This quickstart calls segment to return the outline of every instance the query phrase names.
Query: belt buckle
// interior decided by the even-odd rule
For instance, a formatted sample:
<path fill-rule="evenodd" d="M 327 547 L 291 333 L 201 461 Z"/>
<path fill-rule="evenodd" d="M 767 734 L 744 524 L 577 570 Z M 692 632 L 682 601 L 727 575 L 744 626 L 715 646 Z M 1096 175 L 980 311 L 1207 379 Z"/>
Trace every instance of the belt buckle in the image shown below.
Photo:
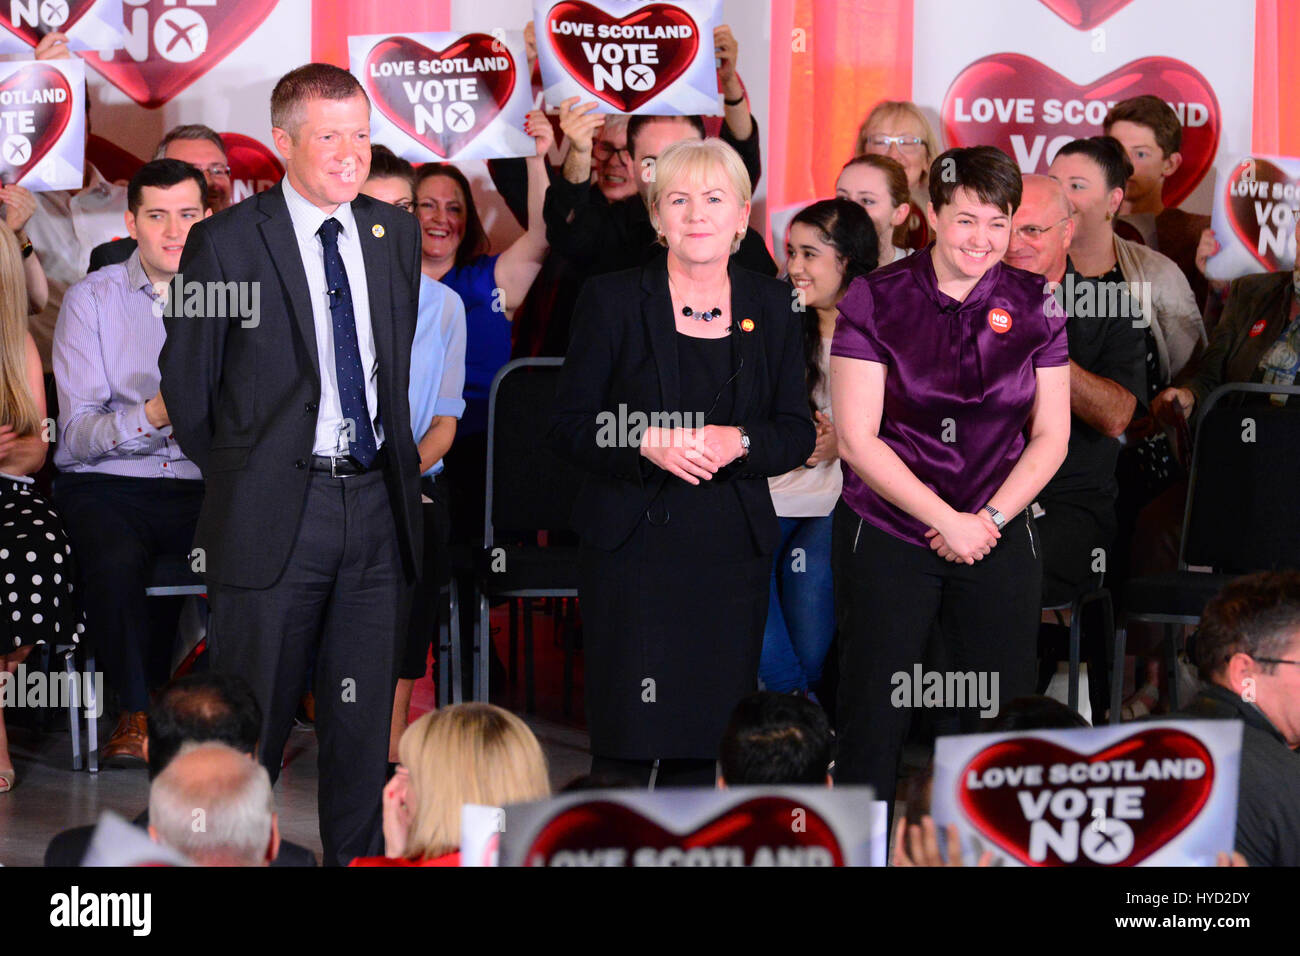
<path fill-rule="evenodd" d="M 346 456 L 330 456 L 330 472 L 331 478 L 342 479 L 350 476 L 347 475 L 341 475 L 337 473 L 337 463 L 344 460 Z"/>

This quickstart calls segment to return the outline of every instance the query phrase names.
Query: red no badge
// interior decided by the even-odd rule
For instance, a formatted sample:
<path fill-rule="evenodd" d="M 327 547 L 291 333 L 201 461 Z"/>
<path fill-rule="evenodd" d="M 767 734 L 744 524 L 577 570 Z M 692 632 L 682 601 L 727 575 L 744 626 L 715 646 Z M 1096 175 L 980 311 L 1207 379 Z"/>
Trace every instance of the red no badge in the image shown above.
<path fill-rule="evenodd" d="M 1012 319 L 1010 315 L 1006 310 L 999 308 L 994 308 L 988 314 L 988 323 L 991 329 L 995 332 L 1001 334 L 1008 332 L 1012 325 Z"/>

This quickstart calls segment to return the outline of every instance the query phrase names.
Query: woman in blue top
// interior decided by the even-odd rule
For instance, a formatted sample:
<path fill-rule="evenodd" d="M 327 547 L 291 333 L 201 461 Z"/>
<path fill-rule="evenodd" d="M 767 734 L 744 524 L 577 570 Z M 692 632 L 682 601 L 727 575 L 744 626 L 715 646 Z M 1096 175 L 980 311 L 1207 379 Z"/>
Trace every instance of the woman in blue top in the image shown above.
<path fill-rule="evenodd" d="M 529 229 L 503 252 L 493 256 L 466 177 L 451 164 L 426 164 L 419 169 L 416 181 L 416 212 L 422 232 L 423 275 L 442 282 L 462 298 L 466 317 L 465 381 L 464 386 L 465 412 L 458 426 L 455 448 L 447 455 L 447 475 L 455 505 L 452 516 L 452 541 L 474 541 L 481 535 L 484 493 L 488 396 L 493 378 L 511 356 L 511 319 L 539 272 L 548 247 L 542 209 L 549 180 L 545 157 L 555 137 L 550 123 L 542 111 L 532 111 L 524 128 L 536 139 L 537 153 L 526 160 L 529 182 Z"/>

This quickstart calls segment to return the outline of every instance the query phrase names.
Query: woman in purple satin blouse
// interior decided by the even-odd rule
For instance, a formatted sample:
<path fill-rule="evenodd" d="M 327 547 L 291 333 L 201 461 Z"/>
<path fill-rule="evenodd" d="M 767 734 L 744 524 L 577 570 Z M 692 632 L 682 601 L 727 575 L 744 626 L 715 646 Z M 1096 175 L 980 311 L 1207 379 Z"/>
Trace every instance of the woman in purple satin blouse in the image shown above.
<path fill-rule="evenodd" d="M 855 281 L 842 301 L 831 353 L 832 401 L 844 471 L 843 496 L 833 519 L 835 598 L 841 645 L 837 782 L 873 784 L 881 799 L 893 802 L 898 758 L 914 706 L 922 705 L 922 657 L 936 624 L 944 667 L 972 676 L 961 682 L 943 674 L 943 687 L 970 691 L 942 703 L 959 709 L 963 725 L 972 730 L 1004 701 L 1033 692 L 1041 577 L 1040 552 L 1028 506 L 1064 460 L 1069 432 L 1069 375 L 1065 318 L 1040 277 L 1001 263 L 1021 196 L 1021 174 L 1012 159 L 991 146 L 948 150 L 931 166 L 927 218 L 935 240 L 927 249 Z"/>

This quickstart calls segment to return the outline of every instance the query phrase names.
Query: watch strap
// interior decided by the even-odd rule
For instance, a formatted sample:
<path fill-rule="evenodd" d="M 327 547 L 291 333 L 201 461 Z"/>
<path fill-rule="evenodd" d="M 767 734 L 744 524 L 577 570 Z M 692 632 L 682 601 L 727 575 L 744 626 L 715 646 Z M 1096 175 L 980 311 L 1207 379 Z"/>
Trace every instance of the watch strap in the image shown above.
<path fill-rule="evenodd" d="M 998 530 L 1002 530 L 1005 525 L 1006 520 L 1002 513 L 990 504 L 986 504 L 983 509 L 990 514 Z"/>

